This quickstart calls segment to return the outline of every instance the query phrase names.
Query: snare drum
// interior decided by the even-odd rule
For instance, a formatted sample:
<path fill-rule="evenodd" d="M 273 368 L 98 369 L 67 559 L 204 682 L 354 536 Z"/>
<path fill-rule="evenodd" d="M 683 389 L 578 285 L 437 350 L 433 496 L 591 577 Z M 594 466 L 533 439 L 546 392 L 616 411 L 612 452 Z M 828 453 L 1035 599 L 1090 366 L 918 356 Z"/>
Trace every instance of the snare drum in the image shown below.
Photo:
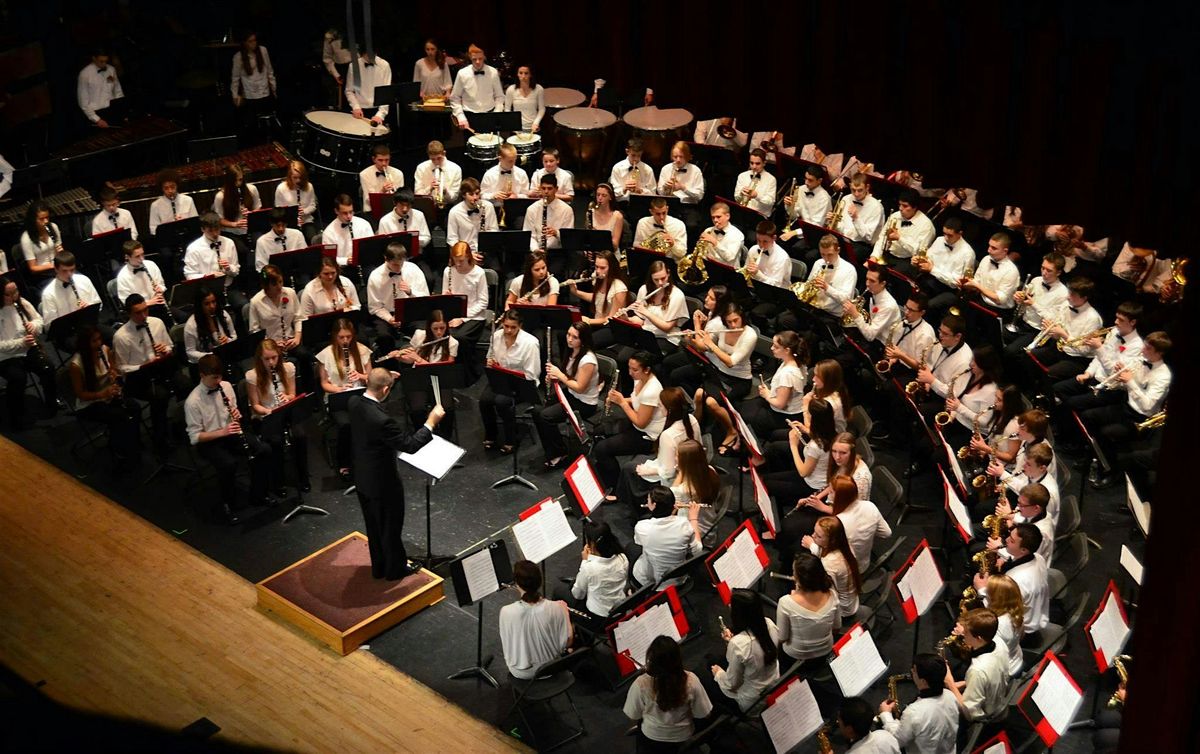
<path fill-rule="evenodd" d="M 633 109 L 625 113 L 623 120 L 631 132 L 631 136 L 640 138 L 643 143 L 643 160 L 653 165 L 662 165 L 669 162 L 670 149 L 676 141 L 690 139 L 687 126 L 693 122 L 693 115 L 685 109 L 662 109 L 652 106 Z"/>
<path fill-rule="evenodd" d="M 542 151 L 542 140 L 540 135 L 531 133 L 517 133 L 507 138 L 506 142 L 511 145 L 517 150 L 518 160 L 522 166 L 526 165 Z"/>
<path fill-rule="evenodd" d="M 467 156 L 475 160 L 483 162 L 495 162 L 498 157 L 500 145 L 502 141 L 500 136 L 495 134 L 474 134 L 468 138 L 466 149 Z"/>
<path fill-rule="evenodd" d="M 599 182 L 607 179 L 610 159 L 611 139 L 617 120 L 615 114 L 601 109 L 577 107 L 563 110 L 553 116 L 557 126 L 557 138 L 562 164 L 575 175 L 574 185 L 576 189 L 591 189 Z"/>
<path fill-rule="evenodd" d="M 325 110 L 315 110 L 305 113 L 303 122 L 305 129 L 300 155 L 301 159 L 312 166 L 336 173 L 357 174 L 372 160 L 372 150 L 375 145 L 386 140 L 391 130 L 386 125 L 372 126 L 370 119 L 357 119 L 348 113 Z"/>

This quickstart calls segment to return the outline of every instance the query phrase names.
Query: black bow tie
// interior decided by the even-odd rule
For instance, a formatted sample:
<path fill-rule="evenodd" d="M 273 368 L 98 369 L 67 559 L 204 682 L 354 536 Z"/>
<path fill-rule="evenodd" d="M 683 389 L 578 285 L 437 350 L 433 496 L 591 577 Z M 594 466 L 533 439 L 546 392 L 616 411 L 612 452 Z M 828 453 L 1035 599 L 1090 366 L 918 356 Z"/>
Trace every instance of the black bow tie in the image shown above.
<path fill-rule="evenodd" d="M 376 171 L 376 177 L 380 178 L 384 178 L 386 176 L 386 172 L 382 171 Z"/>
<path fill-rule="evenodd" d="M 750 180 L 755 181 L 759 180 L 761 178 L 761 174 L 759 173 L 751 173 L 750 178 Z"/>
<path fill-rule="evenodd" d="M 815 192 L 811 191 L 805 191 L 806 196 L 811 198 L 815 196 Z"/>
<path fill-rule="evenodd" d="M 98 68 L 97 71 L 99 73 L 103 73 L 107 72 L 107 67 L 102 67 L 104 68 Z"/>
<path fill-rule="evenodd" d="M 143 267 L 137 267 L 132 269 L 135 274 L 140 273 L 147 273 L 147 269 Z"/>
<path fill-rule="evenodd" d="M 481 209 L 477 208 L 472 208 L 474 209 L 468 209 L 467 212 L 468 215 L 475 215 L 479 213 Z"/>
<path fill-rule="evenodd" d="M 901 227 L 908 227 L 912 225 L 912 221 L 908 220 L 902 220 L 900 224 Z"/>
<path fill-rule="evenodd" d="M 1119 333 L 1116 337 L 1119 342 L 1123 345 L 1126 341 L 1125 336 L 1119 335 Z"/>
<path fill-rule="evenodd" d="M 989 260 L 993 268 L 997 268 L 1001 265 L 1000 264 L 997 260 L 990 258 L 989 259 Z"/>
<path fill-rule="evenodd" d="M 220 249 L 221 245 L 218 241 L 214 241 L 209 244 L 211 250 L 215 251 Z"/>
<path fill-rule="evenodd" d="M 485 71 L 483 70 L 474 70 L 473 73 L 476 76 L 480 76 L 485 75 Z"/>
<path fill-rule="evenodd" d="M 116 226 L 118 221 L 118 215 L 114 214 L 109 214 L 108 218 L 113 225 Z"/>
<path fill-rule="evenodd" d="M 913 323 L 905 322 L 902 326 L 905 331 L 908 332 L 915 328 L 917 325 L 917 323 Z"/>
<path fill-rule="evenodd" d="M 366 62 L 368 63 L 364 63 L 364 67 L 370 68 L 375 66 L 375 63 L 371 62 Z"/>
<path fill-rule="evenodd" d="M 62 283 L 62 287 L 65 288 L 70 287 L 72 281 L 70 280 L 67 281 L 63 281 Z"/>
<path fill-rule="evenodd" d="M 207 390 L 207 394 L 210 395 L 217 394 L 215 393 L 221 392 L 221 388 L 218 386 L 219 387 L 212 388 L 208 388 Z"/>
<path fill-rule="evenodd" d="M 404 223 L 406 226 L 409 220 L 409 216 L 406 214 L 407 215 L 398 216 L 397 218 L 398 222 Z"/>
<path fill-rule="evenodd" d="M 392 277 L 402 276 L 402 272 L 397 272 L 389 271 L 388 275 L 389 275 L 390 279 Z"/>
<path fill-rule="evenodd" d="M 685 173 L 687 172 L 687 168 L 677 168 L 675 173 Z"/>
<path fill-rule="evenodd" d="M 1148 369 L 1153 367 L 1153 364 L 1149 360 L 1143 359 L 1142 364 Z"/>
<path fill-rule="evenodd" d="M 861 206 L 863 205 L 863 201 L 859 200 L 852 200 L 855 205 Z"/>
<path fill-rule="evenodd" d="M 720 229 L 714 229 L 713 231 L 715 235 L 723 236 L 725 235 L 725 231 Z"/>
<path fill-rule="evenodd" d="M 142 323 L 137 325 L 137 329 L 141 330 L 145 330 L 149 328 L 147 323 Z"/>
<path fill-rule="evenodd" d="M 500 170 L 500 174 L 503 175 L 511 175 L 513 170 L 509 169 L 507 170 Z"/>
<path fill-rule="evenodd" d="M 344 222 L 340 224 L 343 229 L 347 229 L 351 228 L 352 224 L 351 222 Z"/>
<path fill-rule="evenodd" d="M 278 243 L 282 245 L 286 243 L 286 237 L 282 235 L 276 235 L 274 240 Z"/>
<path fill-rule="evenodd" d="M 658 229 L 665 229 L 665 225 L 663 224 L 658 223 L 654 223 L 653 226 Z"/>
<path fill-rule="evenodd" d="M 1070 311 L 1074 314 L 1078 314 L 1079 310 L 1077 307 L 1068 305 L 1068 307 Z"/>
<path fill-rule="evenodd" d="M 1051 289 L 1051 285 L 1043 281 L 1041 284 L 1044 290 L 1048 291 Z"/>

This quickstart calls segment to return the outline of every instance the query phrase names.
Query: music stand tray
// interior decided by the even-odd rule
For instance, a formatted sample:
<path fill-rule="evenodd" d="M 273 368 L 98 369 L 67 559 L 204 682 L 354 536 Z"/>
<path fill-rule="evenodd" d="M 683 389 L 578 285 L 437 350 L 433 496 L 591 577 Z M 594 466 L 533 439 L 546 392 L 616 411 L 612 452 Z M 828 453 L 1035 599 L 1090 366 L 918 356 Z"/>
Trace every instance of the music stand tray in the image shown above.
<path fill-rule="evenodd" d="M 841 255 L 856 266 L 860 263 L 854 250 L 853 243 L 849 238 L 835 230 L 801 221 L 800 228 L 806 243 L 810 248 L 817 248 L 822 237 L 826 235 L 831 235 L 838 239 Z"/>
<path fill-rule="evenodd" d="M 522 328 L 541 339 L 546 328 L 550 328 L 553 333 L 559 333 L 565 335 L 567 329 L 573 324 L 581 320 L 581 315 L 578 307 L 567 305 L 548 305 L 526 304 L 517 303 L 512 305 L 510 309 L 520 312 Z"/>
<path fill-rule="evenodd" d="M 86 325 L 96 326 L 98 320 L 101 304 L 93 304 L 57 317 L 50 324 L 47 339 L 53 342 L 75 334 L 80 328 Z"/>
<path fill-rule="evenodd" d="M 677 277 L 677 261 L 668 254 L 656 252 L 649 249 L 634 246 L 626 253 L 626 260 L 631 293 L 635 293 L 637 285 L 645 283 L 648 291 L 653 288 L 647 279 L 649 266 L 655 261 L 664 261 L 671 277 Z"/>
<path fill-rule="evenodd" d="M 371 271 L 383 263 L 385 249 L 390 243 L 398 241 L 405 244 L 411 254 L 413 242 L 417 237 L 415 232 L 396 232 L 371 236 L 363 238 L 354 238 L 352 242 L 352 251 L 350 257 L 350 264 L 357 267 L 361 270 Z"/>
<path fill-rule="evenodd" d="M 321 314 L 313 315 L 304 320 L 301 332 L 302 344 L 316 353 L 329 344 L 334 324 L 340 319 L 348 319 L 354 324 L 357 332 L 363 316 L 363 309 L 356 309 L 344 311 L 333 311 Z"/>
<path fill-rule="evenodd" d="M 447 321 L 465 317 L 467 305 L 465 294 L 440 294 L 421 297 L 398 298 L 394 300 L 394 316 L 398 322 L 405 323 L 427 321 L 434 310 L 441 310 Z"/>
<path fill-rule="evenodd" d="M 514 112 L 471 112 L 465 113 L 471 123 L 471 127 L 476 133 L 485 134 L 515 133 L 522 131 L 521 113 L 513 111 Z"/>
<path fill-rule="evenodd" d="M 607 230 L 593 230 L 569 228 L 564 228 L 559 231 L 562 250 L 569 252 L 590 252 L 612 250 L 612 234 Z"/>
<path fill-rule="evenodd" d="M 124 263 L 123 244 L 132 239 L 132 234 L 129 228 L 122 228 L 84 238 L 75 249 L 78 265 L 85 268 L 92 267 L 107 271 L 104 261 L 112 260 L 120 264 Z"/>
<path fill-rule="evenodd" d="M 657 338 L 654 334 L 631 322 L 622 318 L 614 317 L 609 320 L 615 344 L 626 346 L 638 350 L 661 356 L 661 350 Z"/>
<path fill-rule="evenodd" d="M 531 232 L 523 230 L 506 230 L 504 231 L 487 231 L 479 233 L 478 240 L 478 247 L 481 254 L 488 255 L 498 255 L 503 269 L 522 269 L 524 257 L 530 252 Z"/>
<path fill-rule="evenodd" d="M 159 224 L 154 237 L 160 246 L 173 246 L 182 249 L 186 244 L 202 235 L 199 216 Z"/>
<path fill-rule="evenodd" d="M 225 275 L 208 275 L 202 277 L 183 280 L 172 286 L 169 304 L 172 308 L 191 311 L 199 288 L 206 287 L 216 296 L 218 310 L 226 309 L 226 287 L 224 283 Z"/>
<path fill-rule="evenodd" d="M 269 263 L 278 267 L 293 289 L 297 289 L 296 283 L 298 275 L 313 275 L 319 268 L 321 257 L 336 258 L 337 244 L 318 244 L 298 249 L 273 252 L 269 257 Z M 297 296 L 301 293 L 298 289 Z"/>
<path fill-rule="evenodd" d="M 524 217 L 531 206 L 536 202 L 541 200 L 525 197 L 513 197 L 505 200 L 492 202 L 495 207 L 498 220 L 502 206 L 504 212 L 505 226 L 499 230 L 519 230 L 523 224 Z"/>
<path fill-rule="evenodd" d="M 255 238 L 264 234 L 272 228 L 272 216 L 275 209 L 286 209 L 286 227 L 298 230 L 298 205 L 286 205 L 280 207 L 264 208 L 249 212 L 247 216 L 247 230 L 250 237 Z"/>

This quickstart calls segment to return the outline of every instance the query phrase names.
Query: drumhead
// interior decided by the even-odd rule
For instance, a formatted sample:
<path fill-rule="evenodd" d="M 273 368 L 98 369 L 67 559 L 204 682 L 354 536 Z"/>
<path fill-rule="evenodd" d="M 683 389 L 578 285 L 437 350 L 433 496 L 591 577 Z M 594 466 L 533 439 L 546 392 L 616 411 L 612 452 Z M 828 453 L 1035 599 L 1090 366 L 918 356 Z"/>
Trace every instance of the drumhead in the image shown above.
<path fill-rule="evenodd" d="M 556 87 L 550 87 L 543 90 L 543 95 L 544 103 L 547 108 L 562 109 L 576 107 L 582 105 L 586 98 L 583 92 L 572 88 Z"/>
<path fill-rule="evenodd" d="M 677 129 L 688 125 L 693 119 L 692 113 L 687 110 L 679 108 L 671 109 L 662 109 L 652 106 L 633 109 L 626 112 L 623 118 L 624 122 L 635 129 L 651 131 Z"/>
<path fill-rule="evenodd" d="M 370 119 L 355 119 L 352 114 L 329 110 L 315 110 L 305 113 L 304 117 L 310 124 L 329 131 L 348 136 L 359 137 L 381 137 L 389 134 L 390 130 L 386 125 L 372 126 Z"/>
<path fill-rule="evenodd" d="M 616 115 L 606 110 L 595 108 L 573 107 L 554 114 L 554 120 L 559 126 L 576 130 L 594 130 L 606 128 L 613 125 L 618 121 Z"/>
<path fill-rule="evenodd" d="M 488 147 L 497 147 L 501 141 L 501 137 L 495 134 L 474 134 L 468 138 L 468 143 L 474 146 L 487 148 Z"/>
<path fill-rule="evenodd" d="M 526 146 L 531 144 L 535 144 L 541 141 L 541 135 L 529 133 L 517 133 L 507 138 L 506 142 L 515 146 Z"/>

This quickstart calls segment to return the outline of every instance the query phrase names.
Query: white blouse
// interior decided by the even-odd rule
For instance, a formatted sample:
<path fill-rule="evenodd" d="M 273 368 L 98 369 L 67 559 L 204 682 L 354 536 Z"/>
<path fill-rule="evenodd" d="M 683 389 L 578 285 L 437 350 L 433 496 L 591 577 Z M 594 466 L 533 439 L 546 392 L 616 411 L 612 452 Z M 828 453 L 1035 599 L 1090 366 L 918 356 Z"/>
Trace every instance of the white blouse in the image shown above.
<path fill-rule="evenodd" d="M 521 287 L 524 281 L 524 274 L 515 277 L 511 282 L 507 291 L 517 299 L 517 303 L 539 305 L 548 305 L 550 295 L 558 296 L 560 292 L 560 283 L 553 275 L 549 275 L 548 282 L 543 282 L 539 288 L 537 282 L 533 283 L 530 290 L 537 292 L 528 298 L 522 301 Z"/>
<path fill-rule="evenodd" d="M 510 85 L 505 94 L 505 103 L 504 110 L 508 112 L 520 112 L 522 116 L 522 130 L 529 133 L 535 126 L 539 126 L 545 115 L 544 88 L 539 84 L 527 95 L 523 94 L 515 85 Z"/>
<path fill-rule="evenodd" d="M 587 559 L 582 561 L 572 588 L 572 595 L 577 599 L 586 599 L 586 609 L 596 616 L 608 616 L 614 607 L 625 599 L 625 589 L 628 578 L 629 564 L 626 554 L 620 553 L 611 557 L 606 558 L 591 554 Z"/>
<path fill-rule="evenodd" d="M 595 407 L 599 402 L 600 380 L 600 372 L 597 358 L 595 354 L 589 351 L 581 359 L 576 372 L 585 365 L 590 364 L 594 366 L 591 379 L 582 392 L 578 392 L 571 388 L 567 388 L 569 393 L 582 402 Z"/>
<path fill-rule="evenodd" d="M 832 590 L 826 593 L 825 603 L 815 611 L 803 606 L 789 593 L 778 601 L 776 621 L 783 650 L 791 658 L 801 660 L 823 658 L 832 651 L 833 642 L 832 631 L 841 626 L 839 598 L 836 593 Z"/>
<path fill-rule="evenodd" d="M 655 316 L 669 323 L 682 319 L 686 319 L 688 315 L 686 299 L 682 290 L 672 285 L 666 306 L 654 305 L 646 305 L 651 309 L 657 309 Z M 660 329 L 649 320 L 645 320 L 642 328 L 659 337 L 664 337 L 677 346 L 681 337 L 677 334 L 677 329 L 670 334 Z M 638 290 L 637 299 L 646 300 L 647 287 L 643 285 Z"/>
<path fill-rule="evenodd" d="M 598 297 L 594 296 L 592 301 L 593 307 L 594 317 L 598 319 L 612 315 L 613 303 L 619 295 L 627 293 L 628 289 L 624 281 L 615 278 L 611 283 L 607 291 L 606 291 Z"/>
<path fill-rule="evenodd" d="M 763 650 L 757 638 L 749 631 L 743 631 L 732 637 L 727 644 L 726 658 L 729 666 L 715 673 L 714 678 L 722 692 L 727 696 L 736 700 L 743 711 L 748 710 L 768 687 L 779 678 L 779 668 L 778 657 L 770 663 L 766 662 Z M 779 632 L 773 620 L 765 619 L 770 640 L 777 645 Z"/>
<path fill-rule="evenodd" d="M 804 388 L 807 377 L 803 368 L 796 364 L 784 364 L 776 371 L 771 380 L 770 387 L 772 397 L 779 388 L 788 387 L 792 390 L 788 403 L 782 408 L 771 405 L 772 410 L 792 417 L 803 412 L 803 406 Z"/>
<path fill-rule="evenodd" d="M 265 396 L 259 395 L 259 404 L 268 409 L 273 409 L 280 403 L 278 399 L 285 389 L 283 380 L 279 380 L 278 393 L 276 392 L 273 378 Z M 256 394 L 250 391 L 257 391 L 257 371 L 252 369 L 245 372 L 245 380 L 247 384 L 249 397 Z M 294 393 L 296 389 L 295 364 L 289 361 L 283 361 L 282 363 L 292 387 Z M 262 419 L 262 416 L 254 415 L 255 419 Z M 251 398 L 250 404 L 255 403 Z"/>
<path fill-rule="evenodd" d="M 426 330 L 422 329 L 418 329 L 414 333 L 408 345 L 416 350 L 426 343 L 427 334 Z M 457 359 L 459 343 L 456 338 L 451 336 L 448 341 L 444 341 L 448 346 L 450 360 Z M 443 353 L 440 342 L 434 346 L 429 360 L 432 361 L 435 357 L 440 359 Z"/>
<path fill-rule="evenodd" d="M 726 366 L 720 359 L 710 352 L 705 353 L 706 358 L 721 372 L 734 378 L 747 380 L 751 378 L 751 366 L 749 357 L 757 343 L 757 333 L 751 326 L 746 326 L 739 335 L 733 344 L 727 343 L 724 333 L 713 336 L 713 340 L 719 349 L 731 356 L 733 362 L 732 366 Z"/>
<path fill-rule="evenodd" d="M 656 440 L 664 429 L 666 414 L 665 410 L 661 403 L 660 397 L 663 387 L 657 377 L 652 375 L 640 388 L 635 385 L 631 401 L 631 407 L 636 415 L 643 405 L 653 406 L 654 410 L 651 418 L 647 425 L 640 431 L 651 440 Z"/>
<path fill-rule="evenodd" d="M 448 94 L 453 84 L 448 66 L 444 61 L 441 67 L 435 67 L 431 69 L 426 59 L 422 58 L 415 61 L 412 81 L 421 83 L 420 92 L 422 96 L 442 96 Z"/>
<path fill-rule="evenodd" d="M 305 319 L 311 316 L 329 313 L 336 309 L 347 310 L 355 310 L 361 308 L 356 288 L 350 280 L 344 276 L 339 276 L 341 291 L 335 286 L 331 294 L 325 291 L 320 278 L 315 278 L 308 283 L 303 290 L 301 297 L 300 318 Z"/>
<path fill-rule="evenodd" d="M 317 354 L 316 358 L 318 362 L 324 369 L 327 381 L 338 388 L 349 384 L 349 374 L 343 374 L 339 371 L 343 363 L 340 352 L 335 355 L 333 345 L 326 347 Z M 369 348 L 364 344 L 356 342 L 352 345 L 357 347 L 361 364 L 362 370 L 369 371 L 369 366 L 371 362 L 371 353 Z M 350 358 L 350 370 L 355 371 L 354 359 Z"/>

